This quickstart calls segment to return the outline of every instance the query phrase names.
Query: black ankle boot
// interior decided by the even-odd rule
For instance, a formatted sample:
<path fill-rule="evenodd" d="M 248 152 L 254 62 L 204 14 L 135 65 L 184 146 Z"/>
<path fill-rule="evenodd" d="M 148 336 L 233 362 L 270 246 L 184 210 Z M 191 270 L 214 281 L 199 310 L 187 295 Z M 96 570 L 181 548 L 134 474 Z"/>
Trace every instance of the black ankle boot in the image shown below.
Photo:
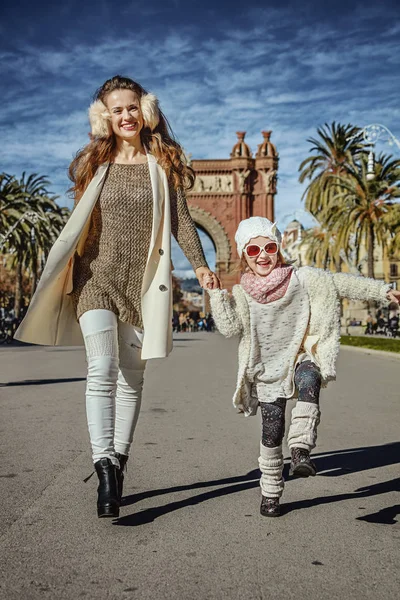
<path fill-rule="evenodd" d="M 97 475 L 99 479 L 97 507 L 98 517 L 119 517 L 119 504 L 117 480 L 116 471 L 118 470 L 109 458 L 102 458 L 94 464 Z"/>
<path fill-rule="evenodd" d="M 119 503 L 121 503 L 123 493 L 124 471 L 126 469 L 126 465 L 128 460 L 128 456 L 118 453 L 116 453 L 116 457 L 118 458 L 120 465 L 120 469 L 116 468 L 117 487 Z"/>

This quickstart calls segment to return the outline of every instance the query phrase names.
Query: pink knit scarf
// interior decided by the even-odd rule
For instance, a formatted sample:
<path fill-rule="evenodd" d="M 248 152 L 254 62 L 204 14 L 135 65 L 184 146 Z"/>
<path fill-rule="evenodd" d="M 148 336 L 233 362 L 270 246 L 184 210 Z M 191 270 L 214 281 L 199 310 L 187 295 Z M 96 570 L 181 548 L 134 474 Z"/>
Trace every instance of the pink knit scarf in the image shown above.
<path fill-rule="evenodd" d="M 241 284 L 244 289 L 253 299 L 262 304 L 270 303 L 283 297 L 287 290 L 293 270 L 293 267 L 289 265 L 282 265 L 274 268 L 270 274 L 264 277 L 255 275 L 252 273 L 245 273 L 241 278 Z"/>

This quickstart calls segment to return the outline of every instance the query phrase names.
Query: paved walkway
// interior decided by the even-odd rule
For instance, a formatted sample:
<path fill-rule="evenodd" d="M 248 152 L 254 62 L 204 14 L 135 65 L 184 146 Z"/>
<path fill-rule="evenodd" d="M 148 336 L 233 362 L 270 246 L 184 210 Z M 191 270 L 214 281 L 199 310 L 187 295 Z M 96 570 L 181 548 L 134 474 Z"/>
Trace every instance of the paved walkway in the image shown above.
<path fill-rule="evenodd" d="M 339 379 L 322 396 L 323 416 L 315 459 L 319 472 L 317 478 L 287 481 L 284 498 L 286 514 L 277 520 L 260 517 L 257 461 L 260 430 L 259 417 L 246 419 L 236 415 L 230 401 L 235 378 L 236 340 L 224 340 L 219 334 L 180 334 L 170 359 L 151 362 L 147 372 L 144 403 L 128 471 L 125 503 L 116 522 L 96 518 L 96 482 L 94 476 L 86 485 L 82 481 L 91 471 L 83 401 L 85 369 L 82 349 L 19 347 L 0 347 L 1 448 L 0 491 L 2 518 L 0 525 L 0 596 L 8 600 L 52 599 L 137 600 L 291 599 L 330 600 L 338 598 L 386 600 L 397 597 L 399 587 L 399 480 L 400 444 L 398 440 L 400 410 L 399 393 L 399 364 L 397 357 L 370 355 L 343 349 L 338 363 Z"/>

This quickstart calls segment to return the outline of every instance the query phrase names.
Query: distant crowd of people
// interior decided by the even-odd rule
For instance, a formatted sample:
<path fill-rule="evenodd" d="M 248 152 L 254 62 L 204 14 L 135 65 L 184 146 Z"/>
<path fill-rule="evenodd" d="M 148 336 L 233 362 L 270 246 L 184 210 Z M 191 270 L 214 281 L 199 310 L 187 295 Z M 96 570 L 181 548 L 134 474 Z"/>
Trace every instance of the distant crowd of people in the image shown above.
<path fill-rule="evenodd" d="M 14 299 L 12 296 L 1 294 L 0 299 L 0 343 L 9 343 L 12 341 L 14 334 L 26 311 L 26 306 L 21 307 L 20 315 L 18 318 L 15 316 Z"/>
<path fill-rule="evenodd" d="M 204 314 L 196 312 L 192 313 L 189 312 L 185 313 L 178 313 L 174 311 L 172 320 L 173 332 L 179 333 L 182 332 L 193 332 L 202 331 L 211 332 L 215 331 L 215 325 L 211 313 Z"/>
<path fill-rule="evenodd" d="M 399 328 L 399 314 L 395 311 L 390 311 L 386 319 L 381 310 L 378 310 L 375 317 L 369 312 L 366 321 L 365 335 L 384 335 L 395 338 L 400 335 Z"/>

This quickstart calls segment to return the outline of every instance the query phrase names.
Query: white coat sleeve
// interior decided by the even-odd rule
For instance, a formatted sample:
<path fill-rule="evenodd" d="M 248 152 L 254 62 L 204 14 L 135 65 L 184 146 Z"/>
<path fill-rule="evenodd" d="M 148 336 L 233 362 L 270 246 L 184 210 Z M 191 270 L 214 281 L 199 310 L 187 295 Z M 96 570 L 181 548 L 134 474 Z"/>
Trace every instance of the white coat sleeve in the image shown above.
<path fill-rule="evenodd" d="M 337 273 L 332 275 L 334 283 L 339 293 L 340 297 L 353 300 L 372 301 L 376 301 L 383 304 L 388 304 L 387 294 L 391 287 L 389 284 L 370 278 L 354 275 L 341 273 Z"/>
<path fill-rule="evenodd" d="M 235 298 L 226 291 L 217 289 L 215 290 L 207 290 L 210 296 L 211 312 L 217 328 L 221 334 L 228 338 L 233 336 L 238 335 L 242 332 L 242 324 L 236 308 Z"/>

